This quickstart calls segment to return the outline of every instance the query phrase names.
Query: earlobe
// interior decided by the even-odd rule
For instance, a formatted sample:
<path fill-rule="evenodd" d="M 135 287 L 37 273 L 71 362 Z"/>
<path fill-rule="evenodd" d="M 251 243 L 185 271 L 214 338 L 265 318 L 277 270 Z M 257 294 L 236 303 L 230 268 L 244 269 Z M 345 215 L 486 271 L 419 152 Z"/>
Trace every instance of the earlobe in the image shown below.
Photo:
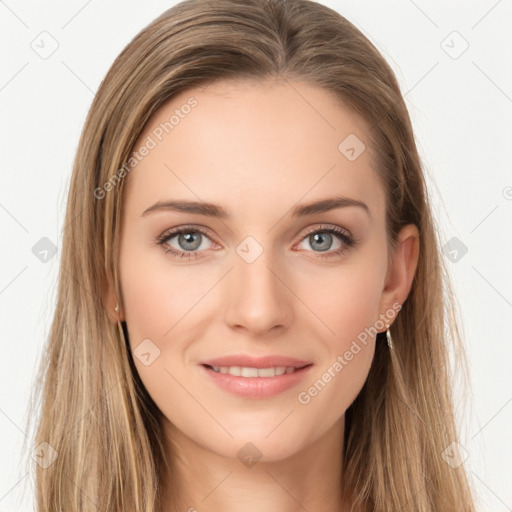
<path fill-rule="evenodd" d="M 409 294 L 417 267 L 419 254 L 419 234 L 417 226 L 412 223 L 403 227 L 399 234 L 396 247 L 393 254 L 381 300 L 381 312 L 390 308 L 395 303 L 403 304 L 407 298 Z"/>
<path fill-rule="evenodd" d="M 106 309 L 108 317 L 112 323 L 116 323 L 119 321 L 124 321 L 121 307 L 118 300 L 116 292 L 113 285 L 110 280 L 104 290 L 103 299 L 103 304 Z"/>

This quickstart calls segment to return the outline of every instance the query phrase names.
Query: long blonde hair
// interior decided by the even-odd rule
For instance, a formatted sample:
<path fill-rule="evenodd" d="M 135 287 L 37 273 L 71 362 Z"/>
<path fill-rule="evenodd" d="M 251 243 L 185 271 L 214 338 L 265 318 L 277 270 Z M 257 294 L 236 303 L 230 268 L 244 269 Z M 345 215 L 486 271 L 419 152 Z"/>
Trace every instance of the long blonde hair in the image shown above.
<path fill-rule="evenodd" d="M 443 259 L 409 115 L 393 71 L 370 41 L 339 13 L 313 1 L 186 0 L 169 9 L 138 34 L 119 55 L 97 91 L 80 138 L 69 191 L 63 236 L 56 310 L 33 392 L 30 417 L 38 417 L 31 449 L 47 442 L 58 455 L 48 467 L 33 464 L 37 512 L 161 511 L 162 476 L 166 463 L 162 441 L 161 414 L 139 379 L 126 338 L 108 317 L 103 297 L 109 282 L 122 298 L 117 279 L 120 217 L 124 179 L 120 179 L 100 197 L 96 191 L 117 176 L 128 160 L 135 142 L 152 114 L 179 91 L 227 78 L 261 80 L 269 77 L 305 81 L 323 87 L 367 122 L 379 165 L 379 173 L 386 195 L 386 223 L 390 251 L 402 226 L 414 223 L 420 232 L 420 256 L 411 291 L 391 329 L 394 345 L 391 351 L 379 333 L 372 367 L 364 387 L 346 414 L 343 491 L 367 511 L 475 511 L 473 499 L 464 464 L 454 469 L 443 458 L 444 449 L 457 440 L 449 352 L 454 351 L 456 364 L 465 369 L 467 365 L 460 338 L 456 305 Z"/>

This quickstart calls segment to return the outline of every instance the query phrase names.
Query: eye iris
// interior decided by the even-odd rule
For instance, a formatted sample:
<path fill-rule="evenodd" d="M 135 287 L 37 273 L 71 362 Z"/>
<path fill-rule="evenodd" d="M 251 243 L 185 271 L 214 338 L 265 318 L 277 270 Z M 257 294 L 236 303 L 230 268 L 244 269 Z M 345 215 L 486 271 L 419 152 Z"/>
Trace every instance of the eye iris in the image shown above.
<path fill-rule="evenodd" d="M 315 248 L 315 244 L 319 239 L 321 244 L 323 241 L 324 243 L 321 247 L 316 246 L 319 250 L 320 251 L 324 251 L 328 250 L 331 245 L 332 241 L 332 235 L 328 233 L 316 233 L 310 236 L 310 241 L 312 247 Z M 325 242 L 326 239 L 328 243 L 326 245 Z M 311 240 L 315 241 L 311 243 Z"/>
<path fill-rule="evenodd" d="M 187 232 L 185 233 L 181 233 L 178 238 L 178 242 L 181 247 L 186 250 L 193 250 L 197 249 L 200 245 L 201 240 L 200 239 L 201 235 L 199 233 L 191 232 Z M 188 245 L 192 243 L 192 246 Z M 186 245 L 183 245 L 183 241 L 184 243 Z"/>

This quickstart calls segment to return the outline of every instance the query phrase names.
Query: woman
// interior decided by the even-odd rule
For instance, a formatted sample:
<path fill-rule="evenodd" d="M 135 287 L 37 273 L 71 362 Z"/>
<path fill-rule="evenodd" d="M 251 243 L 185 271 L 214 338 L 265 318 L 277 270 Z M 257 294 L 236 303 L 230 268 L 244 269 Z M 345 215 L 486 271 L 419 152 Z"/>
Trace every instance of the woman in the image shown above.
<path fill-rule="evenodd" d="M 80 140 L 68 198 L 57 307 L 40 376 L 42 405 L 35 443 L 44 462 L 36 465 L 37 511 L 114 511 L 243 510 L 475 511 L 457 443 L 447 351 L 454 347 L 463 361 L 452 301 L 409 116 L 392 70 L 368 39 L 336 11 L 310 1 L 188 1 L 169 9 L 136 36 L 116 60 L 96 94 Z"/>

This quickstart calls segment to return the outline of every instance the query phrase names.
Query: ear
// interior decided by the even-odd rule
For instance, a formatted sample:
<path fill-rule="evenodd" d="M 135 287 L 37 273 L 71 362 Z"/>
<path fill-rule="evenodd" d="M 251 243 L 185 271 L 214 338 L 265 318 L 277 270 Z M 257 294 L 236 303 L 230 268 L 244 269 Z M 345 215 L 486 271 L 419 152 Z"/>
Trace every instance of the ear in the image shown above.
<path fill-rule="evenodd" d="M 112 323 L 116 323 L 119 321 L 124 321 L 124 317 L 123 312 L 121 308 L 121 304 L 119 304 L 119 312 L 116 312 L 115 309 L 119 301 L 115 289 L 114 285 L 112 281 L 109 276 L 107 283 L 104 287 L 103 294 L 103 302 L 105 309 L 106 307 L 107 314 Z"/>
<path fill-rule="evenodd" d="M 404 303 L 410 291 L 417 266 L 419 253 L 419 233 L 416 225 L 410 224 L 403 227 L 398 236 L 397 244 L 391 259 L 387 274 L 383 291 L 381 297 L 379 312 L 382 313 L 390 308 L 397 302 L 401 305 Z"/>

